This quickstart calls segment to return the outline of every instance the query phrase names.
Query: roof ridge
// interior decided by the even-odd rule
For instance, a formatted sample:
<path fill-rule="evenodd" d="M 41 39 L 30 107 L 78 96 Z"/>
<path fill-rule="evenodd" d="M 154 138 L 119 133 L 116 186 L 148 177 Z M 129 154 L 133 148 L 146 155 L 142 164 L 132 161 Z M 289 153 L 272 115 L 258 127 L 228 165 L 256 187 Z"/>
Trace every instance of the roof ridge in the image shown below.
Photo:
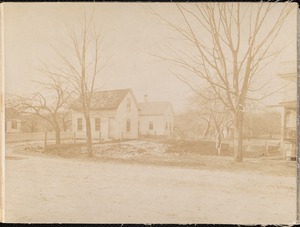
<path fill-rule="evenodd" d="M 139 104 L 143 104 L 152 103 L 167 103 L 171 104 L 171 102 L 169 101 L 156 101 L 152 102 L 151 100 L 151 102 L 147 101 L 148 102 L 139 102 Z"/>
<path fill-rule="evenodd" d="M 128 93 L 132 91 L 129 87 L 125 89 L 103 90 L 93 91 L 93 93 L 90 105 L 91 105 L 90 109 L 92 110 L 99 109 L 97 110 L 104 109 L 116 109 L 124 99 L 124 98 Z M 79 97 L 75 102 L 75 103 L 74 107 L 80 109 L 81 109 L 80 104 L 81 101 Z M 75 106 L 76 104 L 77 102 L 77 107 Z"/>
<path fill-rule="evenodd" d="M 117 89 L 103 90 L 95 90 L 92 92 L 105 92 L 118 91 L 128 90 L 128 91 L 132 89 L 128 88 L 125 88 L 127 89 Z"/>

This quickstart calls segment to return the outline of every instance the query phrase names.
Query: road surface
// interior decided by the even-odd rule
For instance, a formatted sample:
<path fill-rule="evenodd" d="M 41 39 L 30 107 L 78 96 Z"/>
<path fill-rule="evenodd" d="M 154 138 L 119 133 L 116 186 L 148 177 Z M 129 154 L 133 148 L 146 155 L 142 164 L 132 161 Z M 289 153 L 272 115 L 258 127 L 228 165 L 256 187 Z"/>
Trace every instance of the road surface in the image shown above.
<path fill-rule="evenodd" d="M 294 223 L 296 216 L 296 189 L 295 176 L 279 176 L 272 174 L 261 174 L 249 171 L 228 171 L 170 166 L 158 166 L 82 160 L 57 158 L 49 158 L 44 156 L 19 154 L 12 152 L 13 146 L 7 146 L 6 171 L 6 222 L 31 223 L 159 223 L 210 223 L 265 224 Z"/>

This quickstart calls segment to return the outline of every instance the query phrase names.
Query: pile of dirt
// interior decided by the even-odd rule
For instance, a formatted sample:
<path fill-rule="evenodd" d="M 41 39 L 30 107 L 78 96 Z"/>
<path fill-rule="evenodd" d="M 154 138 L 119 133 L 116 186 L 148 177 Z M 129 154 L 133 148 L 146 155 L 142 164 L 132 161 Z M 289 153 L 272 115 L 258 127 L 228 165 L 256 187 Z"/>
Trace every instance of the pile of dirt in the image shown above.
<path fill-rule="evenodd" d="M 69 157 L 83 156 L 86 155 L 87 152 L 86 145 L 82 144 L 61 144 L 57 145 L 47 145 L 43 152 L 52 156 Z"/>
<path fill-rule="evenodd" d="M 134 140 L 133 141 L 129 141 L 116 143 L 111 143 L 94 145 L 93 148 L 94 153 L 96 157 L 106 157 L 126 159 L 133 159 L 152 156 L 154 157 L 157 156 L 161 156 L 165 155 L 166 149 L 168 147 L 167 145 L 153 142 L 138 141 Z"/>
<path fill-rule="evenodd" d="M 118 158 L 122 158 L 126 159 L 131 157 L 134 156 L 142 154 L 145 151 L 141 151 L 139 150 L 134 146 L 128 144 L 124 144 L 116 143 L 114 144 L 104 144 L 94 145 L 93 148 L 94 155 L 97 157 L 107 157 Z"/>
<path fill-rule="evenodd" d="M 44 150 L 42 146 L 38 145 L 30 144 L 28 144 L 24 147 L 24 151 L 27 152 L 36 153 L 40 153 Z"/>
<path fill-rule="evenodd" d="M 168 157 L 174 155 L 168 152 L 168 149 L 172 146 L 168 144 L 155 142 L 145 141 L 132 140 L 130 141 L 114 142 L 97 144 L 93 144 L 93 153 L 94 157 L 101 158 L 129 160 L 159 160 L 168 159 Z M 72 158 L 81 157 L 87 157 L 87 149 L 85 144 L 61 144 L 59 145 L 49 145 L 41 152 L 47 155 L 53 156 L 68 157 Z"/>
<path fill-rule="evenodd" d="M 134 146 L 138 149 L 146 151 L 145 152 L 145 154 L 148 154 L 160 156 L 165 155 L 167 151 L 171 145 L 169 144 L 159 142 L 147 141 L 143 141 L 134 140 L 130 141 L 124 142 L 124 144 L 129 144 Z"/>

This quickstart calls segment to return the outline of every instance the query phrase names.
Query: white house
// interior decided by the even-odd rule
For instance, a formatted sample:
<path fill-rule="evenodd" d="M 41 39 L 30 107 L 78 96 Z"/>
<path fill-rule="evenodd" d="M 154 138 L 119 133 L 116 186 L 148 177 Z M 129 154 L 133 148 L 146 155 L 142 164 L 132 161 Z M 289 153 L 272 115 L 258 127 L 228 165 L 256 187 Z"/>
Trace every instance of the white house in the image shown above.
<path fill-rule="evenodd" d="M 111 90 L 94 92 L 92 97 L 90 111 L 92 135 L 93 139 L 102 140 L 125 139 L 137 139 L 140 135 L 145 136 L 149 135 L 166 136 L 170 136 L 173 131 L 174 113 L 171 103 L 167 102 L 147 102 L 147 98 L 145 95 L 145 102 L 138 104 L 131 90 L 129 89 L 122 89 L 118 90 Z M 85 120 L 80 103 L 80 99 L 78 99 L 72 107 L 72 131 L 76 134 L 76 138 L 86 139 L 86 133 Z"/>
<path fill-rule="evenodd" d="M 138 105 L 134 96 L 130 89 L 122 89 L 118 90 L 114 90 L 100 91 L 94 92 L 92 97 L 90 111 L 92 135 L 93 139 L 97 139 L 101 138 L 101 140 L 116 139 L 134 139 L 138 137 Z M 80 103 L 78 99 L 73 107 L 72 118 L 72 126 L 73 132 L 75 132 L 77 137 L 85 138 L 86 132 L 85 119 L 80 107 Z"/>
<path fill-rule="evenodd" d="M 5 122 L 5 129 L 6 133 L 20 133 L 21 131 L 21 120 L 17 119 L 7 119 Z"/>
<path fill-rule="evenodd" d="M 174 125 L 174 114 L 172 106 L 173 105 L 169 102 L 148 102 L 147 97 L 147 95 L 145 95 L 143 103 L 139 103 L 139 134 L 143 136 L 151 135 L 162 136 L 169 136 L 172 134 Z"/>
<path fill-rule="evenodd" d="M 21 126 L 22 120 L 21 122 L 20 115 L 17 111 L 12 108 L 9 108 L 9 107 L 5 109 L 5 132 L 8 133 L 20 133 L 22 129 Z"/>
<path fill-rule="evenodd" d="M 288 62 L 282 62 L 280 65 L 280 70 L 278 75 L 282 80 L 284 84 L 288 84 L 284 88 L 283 98 L 279 105 L 281 106 L 282 116 L 281 124 L 282 132 L 281 143 L 281 147 L 283 154 L 286 158 L 295 157 L 296 155 L 296 142 L 297 130 L 296 128 L 297 114 L 297 61 L 290 61 Z"/>

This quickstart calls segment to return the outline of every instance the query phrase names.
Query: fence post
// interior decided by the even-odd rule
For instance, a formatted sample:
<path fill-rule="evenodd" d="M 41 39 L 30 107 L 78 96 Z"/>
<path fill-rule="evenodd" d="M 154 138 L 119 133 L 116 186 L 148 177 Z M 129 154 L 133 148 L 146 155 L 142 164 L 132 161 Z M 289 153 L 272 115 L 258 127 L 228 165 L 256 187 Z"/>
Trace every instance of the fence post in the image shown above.
<path fill-rule="evenodd" d="M 101 131 L 99 131 L 99 143 L 101 143 Z"/>
<path fill-rule="evenodd" d="M 73 135 L 73 143 L 76 144 L 76 132 L 74 132 Z"/>
<path fill-rule="evenodd" d="M 47 142 L 47 132 L 45 132 L 44 143 L 44 152 L 46 150 Z"/>

